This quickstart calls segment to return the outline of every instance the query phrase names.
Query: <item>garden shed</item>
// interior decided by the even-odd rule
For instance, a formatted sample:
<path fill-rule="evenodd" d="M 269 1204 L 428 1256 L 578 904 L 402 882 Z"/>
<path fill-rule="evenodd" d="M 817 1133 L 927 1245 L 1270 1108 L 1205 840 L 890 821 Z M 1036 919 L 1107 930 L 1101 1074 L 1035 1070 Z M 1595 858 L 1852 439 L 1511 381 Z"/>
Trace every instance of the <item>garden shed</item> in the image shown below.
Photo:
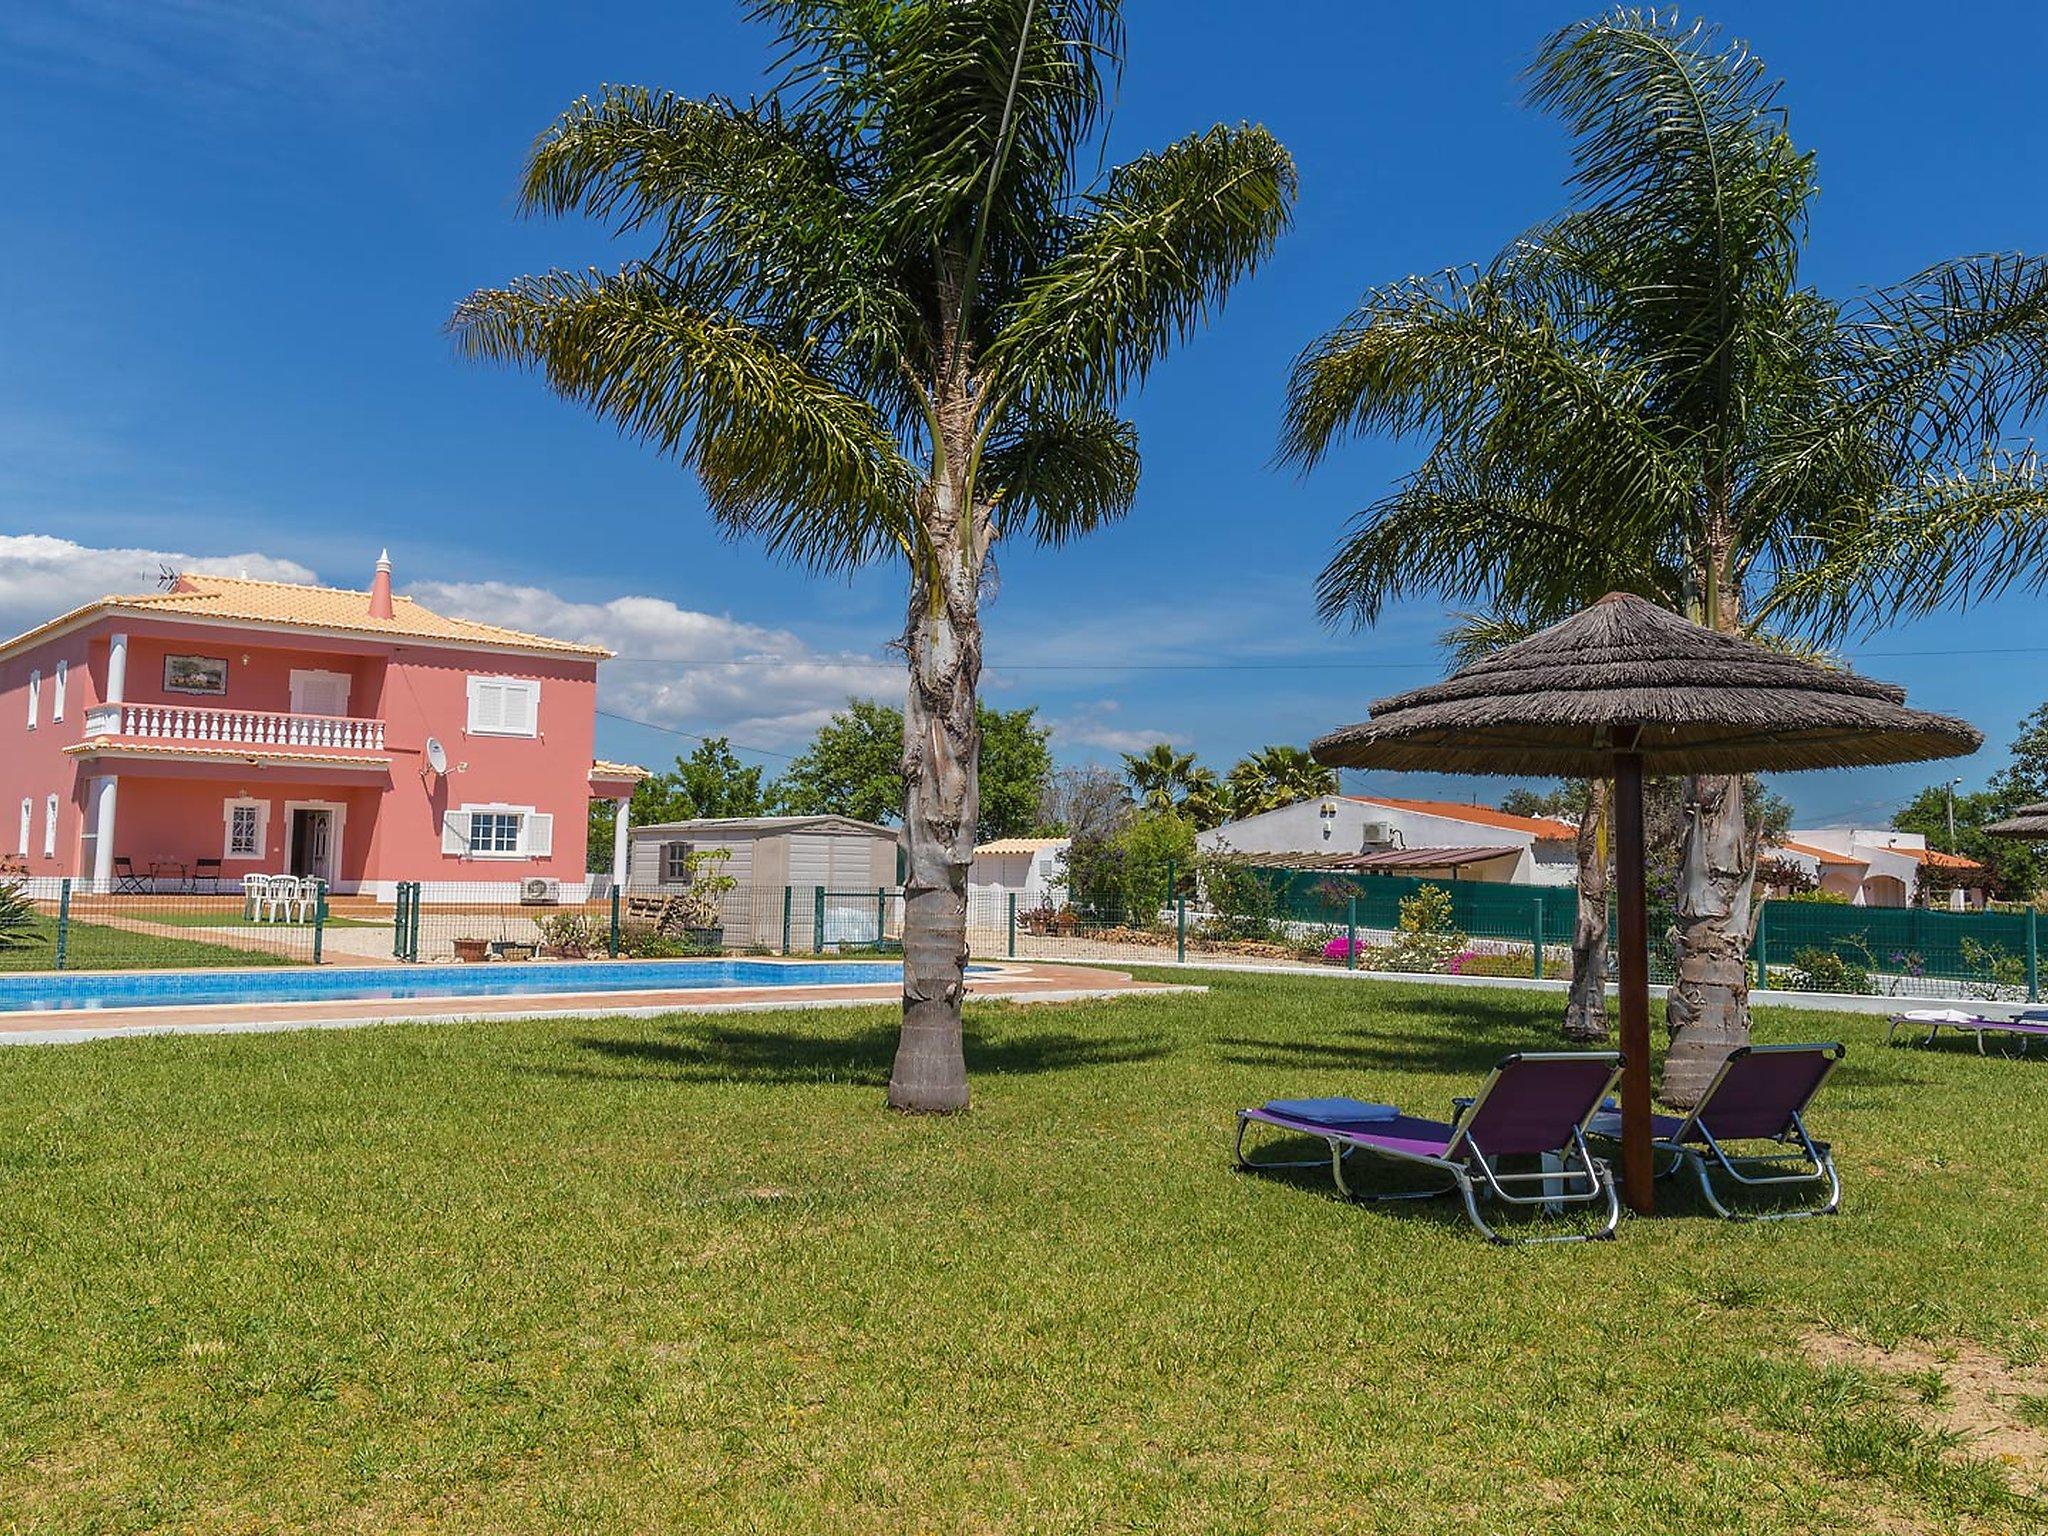
<path fill-rule="evenodd" d="M 878 893 L 898 886 L 899 832 L 889 827 L 836 815 L 699 819 L 632 827 L 626 882 L 632 894 L 660 894 L 687 889 L 694 879 L 723 873 L 736 883 L 724 900 L 727 946 L 782 945 L 786 918 L 792 947 L 871 942 L 884 936 L 898 902 L 878 900 Z M 722 851 L 730 855 L 718 865 L 700 865 L 693 875 L 692 856 Z"/>

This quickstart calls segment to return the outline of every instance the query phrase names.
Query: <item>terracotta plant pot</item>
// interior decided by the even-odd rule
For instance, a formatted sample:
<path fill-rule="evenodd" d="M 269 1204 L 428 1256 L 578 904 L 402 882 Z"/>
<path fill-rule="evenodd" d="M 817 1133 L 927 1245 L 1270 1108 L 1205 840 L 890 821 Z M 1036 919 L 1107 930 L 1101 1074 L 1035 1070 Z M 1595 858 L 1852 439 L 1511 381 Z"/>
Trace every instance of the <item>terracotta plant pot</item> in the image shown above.
<path fill-rule="evenodd" d="M 482 939 L 456 939 L 453 945 L 455 955 L 458 961 L 469 963 L 483 962 L 488 958 L 490 946 L 489 941 Z"/>

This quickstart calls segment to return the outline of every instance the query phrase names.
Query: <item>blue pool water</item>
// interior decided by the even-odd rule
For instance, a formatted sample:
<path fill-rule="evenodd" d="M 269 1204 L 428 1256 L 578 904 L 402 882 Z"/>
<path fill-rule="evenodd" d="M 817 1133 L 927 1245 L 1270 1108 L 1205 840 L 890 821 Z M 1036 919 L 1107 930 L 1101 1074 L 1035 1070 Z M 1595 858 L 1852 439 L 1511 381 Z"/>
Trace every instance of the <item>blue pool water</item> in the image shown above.
<path fill-rule="evenodd" d="M 752 960 L 677 960 L 671 961 L 582 963 L 532 963 L 131 973 L 70 973 L 0 976 L 0 1012 L 192 1006 L 208 1004 L 615 993 L 721 988 L 770 988 L 900 984 L 901 963 L 852 961 L 787 963 Z"/>

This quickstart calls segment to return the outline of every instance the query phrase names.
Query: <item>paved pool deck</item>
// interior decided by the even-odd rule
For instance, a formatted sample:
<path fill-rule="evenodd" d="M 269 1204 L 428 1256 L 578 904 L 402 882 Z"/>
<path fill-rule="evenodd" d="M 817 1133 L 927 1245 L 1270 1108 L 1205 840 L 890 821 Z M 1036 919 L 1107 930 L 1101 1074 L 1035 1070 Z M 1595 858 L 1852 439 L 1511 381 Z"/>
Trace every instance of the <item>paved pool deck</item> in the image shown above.
<path fill-rule="evenodd" d="M 381 1024 L 607 1016 L 644 1017 L 674 1012 L 717 1013 L 886 1005 L 901 998 L 900 981 L 886 983 L 763 987 L 711 987 L 534 995 L 335 1000 L 89 1010 L 43 1010 L 0 1013 L 0 1046 L 67 1043 L 152 1034 L 223 1034 L 372 1026 Z M 1199 986 L 1138 981 L 1126 972 L 1064 964 L 995 963 L 969 981 L 971 1000 L 1048 1003 L 1205 991 Z"/>

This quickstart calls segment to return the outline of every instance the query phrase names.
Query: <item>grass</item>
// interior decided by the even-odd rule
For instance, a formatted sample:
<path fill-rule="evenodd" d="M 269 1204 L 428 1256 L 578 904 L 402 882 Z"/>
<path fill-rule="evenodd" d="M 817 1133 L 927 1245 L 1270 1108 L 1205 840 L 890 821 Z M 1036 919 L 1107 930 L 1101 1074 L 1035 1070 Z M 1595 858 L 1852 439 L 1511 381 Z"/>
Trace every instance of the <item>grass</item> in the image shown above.
<path fill-rule="evenodd" d="M 66 964 L 72 970 L 120 970 L 167 968 L 273 966 L 300 963 L 294 957 L 196 940 L 190 940 L 73 919 L 68 926 Z M 56 921 L 52 916 L 39 917 L 33 942 L 20 948 L 0 949 L 0 972 L 49 970 L 54 964 Z M 310 960 L 310 936 L 303 940 L 306 960 Z"/>
<path fill-rule="evenodd" d="M 1620 1242 L 1507 1252 L 1482 1245 L 1446 1209 L 1346 1207 L 1322 1185 L 1229 1172 L 1230 1110 L 1268 1096 L 1339 1092 L 1439 1107 L 1503 1052 L 1548 1039 L 1555 998 L 1216 973 L 1208 996 L 971 1010 L 976 1111 L 960 1120 L 907 1120 L 880 1111 L 894 1018 L 878 1010 L 457 1025 L 232 1037 L 159 1037 L 7 1052 L 0 1082 L 0 1525 L 10 1536 L 153 1532 L 1319 1532 L 1998 1533 L 2048 1529 L 2026 1477 L 1913 1420 L 1912 1394 L 1854 1367 L 1810 1362 L 1801 1335 L 1977 1342 L 2016 1364 L 2039 1356 L 2048 1306 L 2039 1065 L 1878 1045 L 1875 1019 L 1763 1014 L 1766 1038 L 1845 1037 L 1852 1051 L 1815 1118 L 1841 1152 L 1848 1205 L 1836 1220 L 1743 1227 L 1684 1213 L 1625 1225 Z"/>

